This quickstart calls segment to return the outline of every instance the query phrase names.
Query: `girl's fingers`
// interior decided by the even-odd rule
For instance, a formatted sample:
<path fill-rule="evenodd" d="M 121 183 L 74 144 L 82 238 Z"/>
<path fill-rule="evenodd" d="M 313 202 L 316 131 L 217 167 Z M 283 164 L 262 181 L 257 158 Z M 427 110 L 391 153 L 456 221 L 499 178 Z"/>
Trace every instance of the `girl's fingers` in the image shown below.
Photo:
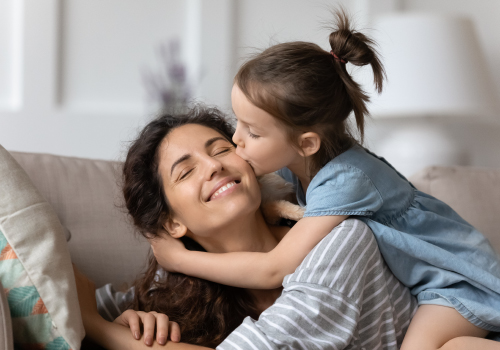
<path fill-rule="evenodd" d="M 143 327 L 144 331 L 144 343 L 148 346 L 152 346 L 154 337 L 156 322 L 156 318 L 154 314 L 152 313 L 146 313 L 146 314 L 142 316 Z"/>
<path fill-rule="evenodd" d="M 170 339 L 174 342 L 179 342 L 181 337 L 181 333 L 179 324 L 176 322 L 169 322 Z"/>
<path fill-rule="evenodd" d="M 156 320 L 157 326 L 156 324 L 157 342 L 162 345 L 166 343 L 169 332 L 169 319 L 167 315 L 163 314 L 156 314 Z"/>

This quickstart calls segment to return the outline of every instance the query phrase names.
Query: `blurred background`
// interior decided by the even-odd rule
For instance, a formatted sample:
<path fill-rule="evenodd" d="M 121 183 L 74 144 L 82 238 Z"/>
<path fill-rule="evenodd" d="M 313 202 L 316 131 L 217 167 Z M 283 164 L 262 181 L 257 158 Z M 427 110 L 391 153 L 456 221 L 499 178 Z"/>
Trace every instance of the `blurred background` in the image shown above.
<path fill-rule="evenodd" d="M 476 0 L 145 0 L 0 0 L 0 144 L 10 150 L 122 161 L 128 143 L 155 114 L 159 105 L 157 91 L 162 91 L 164 100 L 170 98 L 173 104 L 191 98 L 218 106 L 231 114 L 230 92 L 234 75 L 243 61 L 252 53 L 280 42 L 296 40 L 311 41 L 329 51 L 328 35 L 332 8 L 341 4 L 352 16 L 356 28 L 376 38 L 388 73 L 387 90 L 380 96 L 374 97 L 371 107 L 372 115 L 367 127 L 365 145 L 390 161 L 407 176 L 428 165 L 469 165 L 500 168 L 500 63 L 500 1 Z M 353 75 L 372 93 L 369 70 L 348 65 Z"/>

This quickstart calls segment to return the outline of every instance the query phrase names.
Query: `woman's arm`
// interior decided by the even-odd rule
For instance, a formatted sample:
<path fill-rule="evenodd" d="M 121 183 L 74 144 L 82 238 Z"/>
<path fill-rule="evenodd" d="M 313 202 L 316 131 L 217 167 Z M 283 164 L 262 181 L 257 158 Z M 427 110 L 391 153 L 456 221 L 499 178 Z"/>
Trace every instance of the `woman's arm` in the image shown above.
<path fill-rule="evenodd" d="M 181 248 L 182 244 L 171 239 L 159 239 L 152 241 L 153 252 L 160 265 L 169 271 L 178 272 L 219 283 L 243 288 L 270 289 L 279 287 L 282 283 L 284 277 L 294 271 L 313 248 L 340 223 L 349 216 L 322 216 L 320 217 L 307 217 L 302 219 L 291 229 L 274 249 L 268 253 L 250 252 L 240 252 L 219 254 L 191 251 Z"/>
<path fill-rule="evenodd" d="M 109 350 L 138 349 L 159 349 L 172 350 L 209 349 L 207 348 L 188 344 L 169 341 L 164 345 L 155 342 L 150 346 L 145 345 L 142 340 L 139 341 L 134 338 L 128 328 L 118 324 L 106 321 L 98 315 L 96 317 L 92 317 L 89 323 L 84 322 L 85 329 L 88 337 L 97 344 Z"/>
<path fill-rule="evenodd" d="M 95 285 L 76 269 L 74 269 L 75 274 L 75 278 L 82 317 L 87 337 L 97 344 L 109 350 L 140 349 L 169 349 L 167 350 L 209 349 L 193 345 L 167 341 L 166 345 L 161 345 L 154 341 L 152 346 L 147 346 L 142 339 L 139 341 L 134 338 L 129 328 L 122 325 L 104 320 L 98 313 L 95 297 Z"/>

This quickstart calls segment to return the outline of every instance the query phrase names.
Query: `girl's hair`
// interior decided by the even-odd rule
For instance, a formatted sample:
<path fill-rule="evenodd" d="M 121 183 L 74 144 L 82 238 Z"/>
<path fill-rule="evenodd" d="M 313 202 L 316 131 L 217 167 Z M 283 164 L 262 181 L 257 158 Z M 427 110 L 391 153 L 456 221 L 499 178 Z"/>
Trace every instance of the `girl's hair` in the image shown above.
<path fill-rule="evenodd" d="M 275 45 L 258 54 L 242 66 L 235 77 L 234 81 L 251 103 L 277 118 L 286 129 L 291 142 L 295 143 L 301 132 L 314 131 L 321 136 L 321 148 L 312 158 L 311 178 L 325 164 L 357 142 L 348 124 L 347 118 L 353 111 L 360 136 L 360 142 L 363 142 L 365 118 L 368 114 L 366 104 L 369 100 L 368 96 L 352 78 L 346 69 L 346 62 L 359 66 L 371 65 L 377 90 L 381 92 L 385 71 L 373 47 L 374 42 L 363 34 L 352 29 L 349 19 L 344 10 L 336 10 L 335 14 L 336 18 L 336 28 L 329 36 L 331 52 L 325 51 L 315 44 L 306 42 L 291 42 Z"/>
<path fill-rule="evenodd" d="M 244 289 L 235 288 L 176 273 L 168 273 L 163 279 L 156 276 L 159 266 L 152 255 L 146 273 L 135 282 L 135 294 L 132 308 L 136 310 L 161 312 L 167 314 L 171 320 L 180 324 L 182 340 L 194 344 L 212 347 L 217 345 L 248 316 L 256 317 L 257 313 L 252 298 Z M 157 238 L 163 224 L 171 215 L 171 210 L 163 189 L 161 177 L 158 171 L 159 163 L 159 147 L 165 137 L 175 128 L 188 124 L 199 124 L 216 130 L 230 142 L 234 131 L 221 112 L 214 108 L 198 107 L 189 110 L 185 115 L 163 115 L 152 121 L 145 127 L 130 147 L 123 168 L 123 192 L 126 207 L 137 229 L 147 238 Z M 189 250 L 204 250 L 201 246 L 186 236 L 182 240 Z"/>

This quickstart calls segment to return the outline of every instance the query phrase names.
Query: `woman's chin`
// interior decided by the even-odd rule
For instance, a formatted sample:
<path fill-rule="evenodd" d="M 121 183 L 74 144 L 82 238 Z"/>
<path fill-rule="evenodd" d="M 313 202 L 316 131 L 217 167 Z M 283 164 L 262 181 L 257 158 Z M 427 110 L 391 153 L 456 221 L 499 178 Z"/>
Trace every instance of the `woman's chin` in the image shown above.
<path fill-rule="evenodd" d="M 236 225 L 241 222 L 242 223 L 251 218 L 255 218 L 255 214 L 259 209 L 260 205 L 260 201 L 246 196 L 224 196 L 212 202 L 211 205 L 213 209 L 212 214 L 205 220 L 198 218 L 198 221 L 204 225 L 204 229 L 207 229 L 207 224 L 215 229 L 223 229 L 224 227 Z"/>
<path fill-rule="evenodd" d="M 253 217 L 253 214 L 258 210 L 260 205 L 250 201 L 243 201 L 235 200 L 231 201 L 224 206 L 224 211 L 221 212 L 221 215 L 229 221 L 239 220 L 243 220 L 247 217 Z"/>

